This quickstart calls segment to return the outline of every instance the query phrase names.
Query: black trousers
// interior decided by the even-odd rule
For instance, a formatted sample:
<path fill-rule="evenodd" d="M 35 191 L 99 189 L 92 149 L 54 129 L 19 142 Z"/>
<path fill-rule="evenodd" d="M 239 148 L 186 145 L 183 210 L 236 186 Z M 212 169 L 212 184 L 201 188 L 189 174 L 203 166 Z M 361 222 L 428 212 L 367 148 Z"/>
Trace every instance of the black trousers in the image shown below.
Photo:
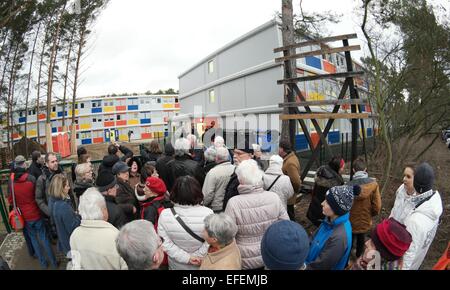
<path fill-rule="evenodd" d="M 353 247 L 356 247 L 356 257 L 358 258 L 363 255 L 365 247 L 365 241 L 366 233 L 363 233 L 359 234 L 352 234 Z"/>

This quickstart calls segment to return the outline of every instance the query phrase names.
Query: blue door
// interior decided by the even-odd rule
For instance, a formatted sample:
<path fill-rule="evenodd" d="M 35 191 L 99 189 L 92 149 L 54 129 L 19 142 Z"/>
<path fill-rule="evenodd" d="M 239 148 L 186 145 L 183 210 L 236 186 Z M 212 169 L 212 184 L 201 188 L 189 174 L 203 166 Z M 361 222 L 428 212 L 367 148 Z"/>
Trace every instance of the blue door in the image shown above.
<path fill-rule="evenodd" d="M 107 129 L 105 131 L 105 143 L 109 143 L 111 139 L 110 136 L 111 138 L 110 134 L 110 130 L 108 129 Z"/>

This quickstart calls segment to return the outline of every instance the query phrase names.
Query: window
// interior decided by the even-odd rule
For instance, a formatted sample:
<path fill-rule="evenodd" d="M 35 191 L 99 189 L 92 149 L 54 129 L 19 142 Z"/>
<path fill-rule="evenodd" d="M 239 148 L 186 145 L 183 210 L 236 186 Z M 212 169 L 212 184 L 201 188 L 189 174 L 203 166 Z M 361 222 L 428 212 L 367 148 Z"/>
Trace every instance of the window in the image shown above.
<path fill-rule="evenodd" d="M 121 120 L 121 115 L 117 115 L 117 119 L 118 121 Z"/>
<path fill-rule="evenodd" d="M 209 90 L 209 102 L 210 104 L 214 104 L 216 99 L 215 94 L 215 90 L 213 89 L 211 90 Z"/>
<path fill-rule="evenodd" d="M 23 111 L 20 111 L 19 116 L 22 117 L 23 117 Z"/>
<path fill-rule="evenodd" d="M 96 103 L 94 101 L 92 104 L 93 109 L 94 108 L 96 108 Z"/>
<path fill-rule="evenodd" d="M 33 110 L 33 115 L 36 115 L 36 109 Z"/>
<path fill-rule="evenodd" d="M 52 112 L 56 112 L 56 106 L 53 106 L 52 108 Z"/>
<path fill-rule="evenodd" d="M 75 109 L 78 109 L 78 103 L 75 104 Z"/>
<path fill-rule="evenodd" d="M 161 104 L 161 98 L 158 98 L 157 101 L 158 104 Z"/>
<path fill-rule="evenodd" d="M 208 73 L 210 74 L 214 73 L 214 60 L 210 60 L 208 63 Z"/>
<path fill-rule="evenodd" d="M 145 99 L 143 98 L 140 99 L 140 104 L 145 104 Z"/>
<path fill-rule="evenodd" d="M 92 122 L 95 123 L 97 122 L 97 119 L 95 118 L 93 118 Z"/>
<path fill-rule="evenodd" d="M 84 109 L 85 108 L 84 103 L 81 103 L 80 106 L 81 109 Z"/>

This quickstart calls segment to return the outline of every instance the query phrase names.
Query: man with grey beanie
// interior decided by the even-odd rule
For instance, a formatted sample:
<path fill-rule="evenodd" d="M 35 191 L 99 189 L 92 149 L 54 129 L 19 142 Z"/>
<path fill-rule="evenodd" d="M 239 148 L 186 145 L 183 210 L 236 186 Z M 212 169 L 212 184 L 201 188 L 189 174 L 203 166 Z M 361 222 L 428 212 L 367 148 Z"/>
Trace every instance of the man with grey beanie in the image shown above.
<path fill-rule="evenodd" d="M 420 267 L 434 238 L 439 224 L 440 217 L 443 211 L 442 200 L 438 191 L 433 189 L 435 180 L 434 169 L 426 162 L 421 164 L 415 169 L 413 182 L 415 193 L 411 195 L 405 195 L 400 199 L 397 197 L 393 208 L 398 212 L 402 212 L 402 219 L 398 221 L 406 226 L 409 233 L 411 233 L 412 241 L 410 247 L 403 257 L 403 270 L 418 270 Z"/>

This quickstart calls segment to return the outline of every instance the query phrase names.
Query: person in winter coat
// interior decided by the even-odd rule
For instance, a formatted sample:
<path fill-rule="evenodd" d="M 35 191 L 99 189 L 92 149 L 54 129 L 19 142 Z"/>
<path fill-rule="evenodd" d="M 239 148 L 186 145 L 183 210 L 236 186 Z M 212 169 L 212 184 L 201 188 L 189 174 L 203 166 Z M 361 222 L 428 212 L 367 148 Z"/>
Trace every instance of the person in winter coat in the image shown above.
<path fill-rule="evenodd" d="M 129 168 L 125 162 L 119 161 L 114 165 L 112 170 L 117 179 L 117 183 L 118 187 L 117 191 L 116 200 L 117 204 L 122 208 L 127 218 L 127 222 L 134 220 L 139 215 L 138 210 L 139 206 L 135 195 L 134 189 L 130 186 L 129 181 Z"/>
<path fill-rule="evenodd" d="M 102 195 L 104 196 L 108 213 L 108 222 L 118 229 L 119 229 L 128 221 L 123 210 L 116 202 L 117 190 L 117 180 L 115 176 L 111 172 L 107 171 L 103 171 L 98 175 L 96 183 L 97 188 Z"/>
<path fill-rule="evenodd" d="M 155 230 L 157 230 L 159 216 L 161 212 L 157 211 L 161 208 L 170 208 L 174 205 L 165 197 L 167 190 L 165 185 L 163 181 L 159 178 L 150 176 L 146 180 L 143 192 L 144 195 L 140 195 L 136 190 L 135 193 L 137 200 L 140 201 L 140 208 L 141 218 L 151 222 L 155 226 Z"/>
<path fill-rule="evenodd" d="M 59 166 L 57 158 L 55 153 L 47 153 L 45 157 L 45 162 L 46 164 L 43 168 L 43 173 L 38 179 L 36 183 L 36 201 L 39 207 L 46 217 L 50 217 L 50 211 L 48 207 L 49 191 L 49 186 L 54 176 L 62 173 L 62 169 Z"/>
<path fill-rule="evenodd" d="M 45 227 L 41 212 L 35 200 L 35 183 L 36 181 L 34 176 L 26 172 L 25 158 L 19 155 L 15 159 L 14 179 L 12 180 L 16 206 L 21 212 L 25 222 L 23 230 L 26 242 L 30 253 L 36 255 L 42 269 L 46 269 L 50 263 L 53 268 L 57 269 L 57 262 L 51 246 L 46 227 Z M 11 193 L 8 197 L 8 201 L 11 206 L 13 203 L 13 197 Z"/>
<path fill-rule="evenodd" d="M 84 163 L 80 161 L 83 155 L 87 155 L 88 154 L 87 149 L 83 146 L 79 146 L 77 149 L 78 164 Z M 73 182 L 75 182 L 76 178 L 76 175 L 75 170 L 77 165 L 76 163 L 72 163 L 71 166 L 71 177 Z"/>
<path fill-rule="evenodd" d="M 367 169 L 364 160 L 358 159 L 353 162 L 353 180 L 347 183 L 348 186 L 359 185 L 361 188 L 361 192 L 359 196 L 355 197 L 352 208 L 350 212 L 350 221 L 352 226 L 353 236 L 353 243 L 356 243 L 356 257 L 358 258 L 364 253 L 365 238 L 371 229 L 372 227 L 372 218 L 380 214 L 381 208 L 381 196 L 378 183 L 375 179 L 368 177 Z"/>
<path fill-rule="evenodd" d="M 108 170 L 108 171 L 112 172 L 112 167 L 119 161 L 124 161 L 133 157 L 133 152 L 125 146 L 116 143 L 108 146 L 108 155 L 104 156 L 102 162 L 99 167 L 98 173 L 99 173 L 104 170 Z M 119 158 L 118 154 L 119 150 L 124 156 L 121 158 Z"/>
<path fill-rule="evenodd" d="M 152 140 L 152 141 L 150 144 L 150 150 L 146 149 L 148 148 L 144 148 L 139 152 L 141 153 L 142 163 L 144 164 L 150 161 L 158 162 L 156 161 L 161 157 L 162 153 L 159 143 L 157 140 Z"/>
<path fill-rule="evenodd" d="M 167 143 L 165 146 L 164 153 L 157 161 L 155 166 L 160 178 L 161 178 L 167 186 L 169 178 L 168 175 L 169 175 L 168 166 L 169 162 L 173 160 L 174 158 L 174 153 L 175 153 L 173 145 L 171 143 Z"/>
<path fill-rule="evenodd" d="M 373 229 L 370 234 L 370 239 L 365 244 L 365 250 L 363 255 L 352 265 L 351 270 L 401 270 L 403 266 L 403 262 L 402 257 L 409 248 L 412 241 L 411 234 L 407 231 L 406 226 L 400 223 L 394 219 L 390 218 L 384 220 Z M 379 255 L 379 259 L 377 259 L 377 255 Z"/>
<path fill-rule="evenodd" d="M 325 217 L 322 211 L 322 203 L 325 199 L 325 195 L 329 189 L 335 186 L 339 186 L 344 184 L 344 181 L 341 175 L 344 171 L 345 163 L 343 159 L 339 157 L 333 157 L 328 164 L 319 168 L 316 173 L 314 186 L 312 192 L 312 196 L 310 204 L 307 213 L 307 217 L 316 227 L 320 226 L 321 222 Z"/>
<path fill-rule="evenodd" d="M 190 141 L 184 138 L 182 138 L 175 141 L 175 159 L 168 164 L 168 176 L 167 174 L 168 182 L 166 185 L 169 191 L 171 191 L 177 178 L 188 175 L 193 177 L 197 179 L 201 186 L 203 185 L 205 176 L 204 171 L 202 167 L 198 162 L 194 161 L 192 157 L 189 152 L 190 148 Z"/>
<path fill-rule="evenodd" d="M 262 178 L 264 173 L 259 168 L 255 160 L 246 160 L 239 164 L 236 170 L 237 177 L 240 183 L 238 187 L 239 195 L 232 197 L 229 201 L 224 212 L 231 217 L 236 223 L 238 227 L 238 232 L 236 236 L 236 241 L 242 257 L 242 267 L 244 270 L 264 268 L 264 265 L 261 254 L 261 241 L 265 232 L 270 225 L 280 220 L 288 220 L 289 217 L 278 195 L 272 192 L 264 191 Z"/>
<path fill-rule="evenodd" d="M 291 220 L 295 221 L 295 213 L 294 206 L 296 202 L 297 195 L 300 191 L 301 181 L 300 171 L 301 173 L 300 163 L 297 156 L 295 151 L 293 151 L 292 146 L 288 140 L 282 140 L 279 145 L 279 154 L 284 160 L 282 170 L 285 175 L 289 176 L 292 186 L 294 190 L 294 195 L 288 200 L 287 207 L 289 216 Z"/>
<path fill-rule="evenodd" d="M 140 174 L 142 167 L 140 160 L 136 157 L 132 157 L 128 163 L 129 168 L 130 166 L 129 181 L 130 185 L 133 189 L 139 182 L 140 184 Z"/>
<path fill-rule="evenodd" d="M 124 270 L 128 269 L 126 264 L 117 251 L 116 244 L 116 239 L 120 231 L 108 222 L 108 213 L 104 197 L 100 193 L 96 188 L 90 188 L 81 196 L 80 200 L 79 211 L 82 218 L 81 224 L 73 232 L 70 238 L 70 247 L 75 254 L 72 255 L 72 260 L 68 267 L 69 270 Z"/>
<path fill-rule="evenodd" d="M 237 147 L 233 151 L 233 163 L 235 166 L 239 166 L 239 164 L 247 160 L 253 160 L 254 156 L 253 154 L 254 152 L 253 147 L 249 141 L 247 137 L 243 143 L 239 143 Z M 240 184 L 236 172 L 231 175 L 230 180 L 225 189 L 223 201 L 223 209 L 225 209 L 229 200 L 233 197 L 239 195 L 238 187 Z"/>
<path fill-rule="evenodd" d="M 161 212 L 158 223 L 158 233 L 163 240 L 163 247 L 168 256 L 169 270 L 197 270 L 201 264 L 202 260 L 206 255 L 210 245 L 201 238 L 204 228 L 204 220 L 207 215 L 214 214 L 212 210 L 201 205 L 203 198 L 200 185 L 196 179 L 190 176 L 182 176 L 177 179 L 170 195 L 170 200 L 174 203 L 174 207 L 170 209 L 166 209 Z M 182 225 L 183 222 L 192 233 L 189 233 Z"/>
<path fill-rule="evenodd" d="M 89 188 L 94 186 L 93 177 L 93 170 L 92 166 L 88 163 L 82 163 L 84 164 L 80 164 L 75 168 L 76 178 L 74 185 L 74 189 L 73 190 L 75 194 L 77 199 L 79 199 L 82 194 Z"/>
<path fill-rule="evenodd" d="M 408 231 L 412 236 L 412 243 L 410 247 L 403 257 L 403 270 L 418 270 L 422 263 L 435 236 L 439 224 L 439 220 L 443 210 L 442 200 L 438 191 L 433 189 L 435 177 L 433 168 L 427 163 L 423 163 L 415 169 L 413 180 L 413 184 L 415 192 L 409 196 L 408 186 L 402 185 L 397 191 L 396 199 L 390 216 L 406 226 Z M 404 173 L 411 173 L 411 169 L 407 172 Z"/>
<path fill-rule="evenodd" d="M 70 189 L 68 180 L 63 174 L 58 174 L 53 177 L 49 190 L 49 194 L 50 198 L 49 203 L 49 208 L 52 220 L 55 224 L 58 237 L 58 251 L 66 255 L 71 251 L 69 240 L 72 233 L 80 224 L 80 217 L 75 212 L 71 205 L 70 198 L 68 193 Z"/>
<path fill-rule="evenodd" d="M 33 151 L 32 154 L 32 162 L 29 168 L 28 169 L 28 173 L 34 177 L 36 181 L 42 173 L 43 161 L 45 160 L 41 157 L 42 155 L 40 151 Z"/>
<path fill-rule="evenodd" d="M 121 229 L 116 241 L 116 247 L 118 252 L 127 264 L 129 270 L 155 270 L 159 268 L 162 263 L 164 258 L 164 254 L 162 246 L 162 240 L 157 234 L 153 226 L 149 221 L 143 220 L 137 220 L 127 224 Z"/>
<path fill-rule="evenodd" d="M 231 165 L 230 158 L 228 150 L 224 147 L 216 148 L 216 157 L 215 162 L 217 165 L 209 171 L 206 176 L 204 184 L 202 190 L 204 197 L 204 205 L 211 208 L 216 214 L 224 210 L 223 205 L 223 201 L 226 187 L 230 180 L 232 174 L 234 173 L 235 167 Z"/>
<path fill-rule="evenodd" d="M 322 204 L 323 208 L 323 212 L 326 218 L 322 223 L 315 234 L 310 244 L 310 250 L 306 260 L 307 270 L 344 270 L 348 262 L 352 244 L 352 230 L 349 218 L 349 212 L 353 203 L 354 196 L 358 195 L 360 190 L 359 186 L 337 186 L 331 188 L 327 193 L 325 200 Z"/>
<path fill-rule="evenodd" d="M 223 213 L 207 216 L 205 219 L 205 229 L 203 233 L 204 238 L 209 245 L 210 245 L 207 256 L 203 260 L 200 270 L 241 270 L 241 257 L 239 249 L 236 244 L 235 237 L 238 229 L 234 220 L 230 217 Z"/>
<path fill-rule="evenodd" d="M 275 155 L 270 158 L 269 165 L 266 171 L 263 178 L 264 184 L 264 190 L 273 192 L 277 194 L 280 198 L 284 207 L 285 207 L 287 211 L 287 202 L 294 194 L 294 190 L 291 182 L 289 176 L 283 174 L 282 168 L 283 164 L 283 159 L 279 155 Z"/>
<path fill-rule="evenodd" d="M 204 170 L 205 174 L 208 174 L 209 171 L 217 165 L 216 162 L 216 158 L 217 152 L 215 147 L 210 147 L 205 151 L 204 155 L 205 159 Z"/>
<path fill-rule="evenodd" d="M 265 267 L 268 270 L 302 270 L 306 269 L 305 260 L 309 252 L 309 238 L 303 227 L 296 222 L 286 220 L 277 222 L 271 225 L 264 234 L 261 244 L 261 252 Z"/>

